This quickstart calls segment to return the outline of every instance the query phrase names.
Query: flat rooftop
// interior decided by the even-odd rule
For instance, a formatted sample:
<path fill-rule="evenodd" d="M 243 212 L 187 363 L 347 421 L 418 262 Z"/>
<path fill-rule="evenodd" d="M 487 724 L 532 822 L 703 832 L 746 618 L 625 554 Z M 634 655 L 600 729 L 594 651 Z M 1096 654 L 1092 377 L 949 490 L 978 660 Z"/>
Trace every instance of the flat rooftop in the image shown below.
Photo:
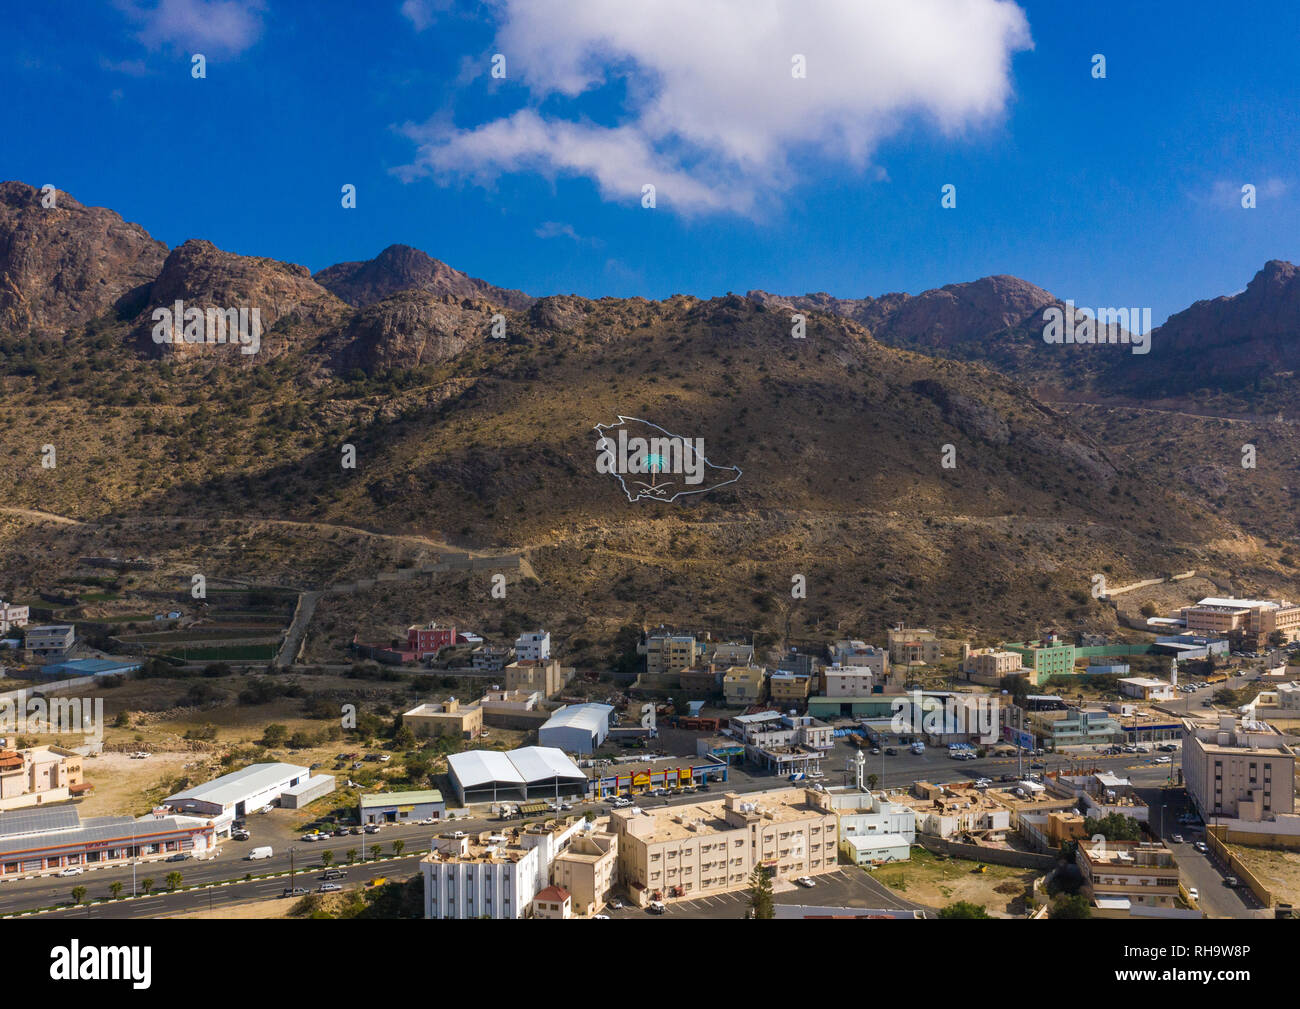
<path fill-rule="evenodd" d="M 647 843 L 699 836 L 708 832 L 735 830 L 741 828 L 726 821 L 725 797 L 718 800 L 646 810 L 637 813 L 630 810 L 616 810 L 611 817 L 651 819 L 653 827 L 652 834 L 640 838 Z M 803 789 L 786 789 L 774 792 L 746 794 L 738 805 L 752 803 L 755 807 L 750 813 L 759 817 L 761 822 L 790 823 L 834 814 L 809 802 Z"/>

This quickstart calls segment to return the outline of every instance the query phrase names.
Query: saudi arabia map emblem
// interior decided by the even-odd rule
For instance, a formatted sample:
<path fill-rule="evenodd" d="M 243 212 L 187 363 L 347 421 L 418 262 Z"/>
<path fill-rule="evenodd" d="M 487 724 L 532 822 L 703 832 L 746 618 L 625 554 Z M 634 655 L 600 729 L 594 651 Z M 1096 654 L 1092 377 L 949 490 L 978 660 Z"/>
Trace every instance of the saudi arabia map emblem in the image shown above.
<path fill-rule="evenodd" d="M 714 465 L 704 454 L 704 438 L 689 438 L 674 434 L 655 424 L 633 417 L 619 415 L 617 424 L 597 424 L 594 430 L 598 433 L 596 466 L 598 472 L 610 474 L 616 478 L 630 502 L 647 499 L 670 502 L 687 495 L 705 493 L 737 481 L 743 473 L 739 467 Z"/>

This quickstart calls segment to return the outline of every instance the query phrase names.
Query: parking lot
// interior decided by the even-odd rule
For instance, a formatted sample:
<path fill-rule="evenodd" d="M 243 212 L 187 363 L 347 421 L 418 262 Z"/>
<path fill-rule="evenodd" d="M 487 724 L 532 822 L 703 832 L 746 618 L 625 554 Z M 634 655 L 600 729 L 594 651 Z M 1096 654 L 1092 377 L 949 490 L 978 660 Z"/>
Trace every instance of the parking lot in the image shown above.
<path fill-rule="evenodd" d="M 814 876 L 814 887 L 804 888 L 784 880 L 774 882 L 773 903 L 835 907 L 924 910 L 921 906 L 905 901 L 877 882 L 866 872 L 855 867 L 844 866 L 834 871 Z M 669 902 L 662 915 L 638 908 L 607 909 L 605 913 L 611 918 L 744 918 L 749 909 L 749 897 L 746 889 L 713 896 Z"/>

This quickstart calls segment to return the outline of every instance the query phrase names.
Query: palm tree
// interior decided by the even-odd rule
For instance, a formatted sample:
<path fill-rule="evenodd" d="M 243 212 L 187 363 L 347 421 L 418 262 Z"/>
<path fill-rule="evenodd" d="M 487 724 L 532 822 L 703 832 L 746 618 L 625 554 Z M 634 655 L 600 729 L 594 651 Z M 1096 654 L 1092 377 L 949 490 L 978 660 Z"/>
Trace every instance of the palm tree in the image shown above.
<path fill-rule="evenodd" d="M 346 855 L 348 863 L 351 864 L 355 862 L 357 857 L 357 850 L 354 848 L 347 851 Z"/>
<path fill-rule="evenodd" d="M 168 873 L 165 879 L 165 883 L 170 891 L 174 891 L 181 885 L 183 877 L 181 873 L 177 871 L 173 871 Z"/>
<path fill-rule="evenodd" d="M 393 851 L 395 856 L 400 856 L 404 848 L 404 841 L 398 839 L 393 842 Z"/>
<path fill-rule="evenodd" d="M 378 857 L 382 856 L 383 849 L 384 845 L 378 843 L 374 844 L 372 849 L 373 853 L 373 857 L 379 858 Z"/>
<path fill-rule="evenodd" d="M 84 901 L 87 894 L 87 888 L 83 885 L 77 885 L 71 892 L 72 899 L 74 904 L 80 904 Z"/>
<path fill-rule="evenodd" d="M 119 898 L 123 889 L 123 883 L 119 881 L 114 881 L 109 887 L 111 895 L 115 899 Z"/>
<path fill-rule="evenodd" d="M 155 884 L 155 880 L 150 877 L 146 877 L 141 882 L 141 887 L 145 895 L 148 894 Z"/>
<path fill-rule="evenodd" d="M 327 867 L 333 862 L 334 854 L 331 850 L 325 850 L 321 855 L 322 863 Z"/>

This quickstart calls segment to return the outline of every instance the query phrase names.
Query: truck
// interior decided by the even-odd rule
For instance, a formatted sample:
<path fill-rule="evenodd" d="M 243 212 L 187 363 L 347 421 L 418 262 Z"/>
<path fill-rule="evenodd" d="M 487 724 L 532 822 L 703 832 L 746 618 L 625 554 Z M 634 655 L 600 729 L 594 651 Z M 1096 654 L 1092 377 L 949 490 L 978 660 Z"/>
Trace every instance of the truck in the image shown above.
<path fill-rule="evenodd" d="M 510 819 L 518 816 L 518 807 L 514 805 L 502 802 L 499 813 L 500 819 Z"/>
<path fill-rule="evenodd" d="M 273 849 L 269 846 L 260 846 L 252 849 L 246 857 L 249 860 L 257 860 L 271 858 L 273 854 Z"/>
<path fill-rule="evenodd" d="M 857 733 L 850 733 L 847 737 L 847 741 L 853 746 L 860 749 L 865 745 L 865 739 Z"/>

